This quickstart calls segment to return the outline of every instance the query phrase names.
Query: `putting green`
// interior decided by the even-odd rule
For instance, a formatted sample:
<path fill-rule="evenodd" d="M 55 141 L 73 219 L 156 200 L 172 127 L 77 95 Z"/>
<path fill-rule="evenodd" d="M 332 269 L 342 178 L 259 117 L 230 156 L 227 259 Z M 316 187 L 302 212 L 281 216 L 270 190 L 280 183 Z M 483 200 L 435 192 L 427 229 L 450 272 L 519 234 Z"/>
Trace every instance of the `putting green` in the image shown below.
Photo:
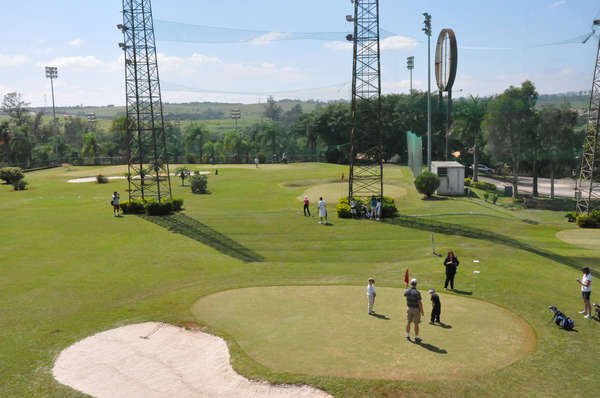
<path fill-rule="evenodd" d="M 348 195 L 348 182 L 338 182 L 336 183 L 330 183 L 314 185 L 306 188 L 303 194 L 297 197 L 298 200 L 303 200 L 304 196 L 308 196 L 315 205 L 319 197 L 323 197 L 327 201 L 333 204 L 335 204 L 339 199 Z M 384 195 L 394 198 L 399 198 L 404 197 L 407 193 L 405 188 L 397 185 L 385 184 L 384 187 Z"/>
<path fill-rule="evenodd" d="M 591 229 L 580 228 L 576 229 L 572 229 L 566 230 L 561 231 L 556 234 L 557 238 L 563 241 L 583 248 L 599 250 L 600 248 L 600 229 Z"/>
<path fill-rule="evenodd" d="M 312 375 L 376 379 L 430 380 L 475 376 L 505 367 L 527 355 L 535 346 L 535 335 L 528 323 L 512 312 L 483 301 L 452 295 L 440 294 L 442 305 L 442 320 L 446 327 L 429 325 L 427 318 L 431 308 L 428 292 L 423 294 L 426 317 L 421 324 L 422 345 L 405 341 L 406 307 L 402 289 L 377 288 L 375 311 L 389 320 L 367 315 L 365 287 L 339 286 L 288 286 L 278 287 L 246 288 L 221 292 L 201 298 L 192 308 L 192 312 L 199 320 L 233 337 L 247 354 L 258 362 L 276 371 Z"/>

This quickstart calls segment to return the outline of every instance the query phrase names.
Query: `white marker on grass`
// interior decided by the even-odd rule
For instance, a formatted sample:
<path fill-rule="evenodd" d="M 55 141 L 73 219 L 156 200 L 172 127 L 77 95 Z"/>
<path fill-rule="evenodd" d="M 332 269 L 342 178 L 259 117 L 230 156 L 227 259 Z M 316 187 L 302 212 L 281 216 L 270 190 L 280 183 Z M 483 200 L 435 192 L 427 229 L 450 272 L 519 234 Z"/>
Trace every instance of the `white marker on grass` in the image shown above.
<path fill-rule="evenodd" d="M 478 270 L 474 270 L 473 273 L 476 274 L 480 274 L 480 271 Z"/>

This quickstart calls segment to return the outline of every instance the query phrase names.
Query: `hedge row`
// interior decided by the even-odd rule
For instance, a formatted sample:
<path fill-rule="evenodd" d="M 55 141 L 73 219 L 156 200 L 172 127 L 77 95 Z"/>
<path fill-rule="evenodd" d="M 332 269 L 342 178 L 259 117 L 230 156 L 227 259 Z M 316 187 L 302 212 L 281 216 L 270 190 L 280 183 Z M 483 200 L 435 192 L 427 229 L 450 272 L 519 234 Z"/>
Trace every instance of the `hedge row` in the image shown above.
<path fill-rule="evenodd" d="M 386 218 L 393 217 L 397 211 L 394 201 L 391 197 L 383 196 L 382 205 L 382 218 Z M 338 202 L 336 206 L 336 211 L 339 218 L 351 218 L 351 210 L 348 199 L 347 197 L 342 197 Z M 360 212 L 363 207 L 363 203 L 367 207 L 369 207 L 368 200 L 365 204 L 362 199 L 358 198 L 353 198 L 356 202 L 356 207 Z"/>
<path fill-rule="evenodd" d="M 584 228 L 600 228 L 600 210 L 592 210 L 589 215 L 580 215 L 576 216 L 576 222 L 579 227 Z"/>
<path fill-rule="evenodd" d="M 471 186 L 482 190 L 491 191 L 496 191 L 497 189 L 496 185 L 494 184 L 482 181 L 473 182 L 470 178 L 465 178 L 464 181 L 464 186 L 471 187 Z"/>
<path fill-rule="evenodd" d="M 153 199 L 148 200 L 136 199 L 120 203 L 120 207 L 124 214 L 144 214 L 154 216 L 163 215 L 167 215 L 174 211 L 177 212 L 182 210 L 183 203 L 183 199 L 171 199 L 161 200 L 160 202 Z"/>

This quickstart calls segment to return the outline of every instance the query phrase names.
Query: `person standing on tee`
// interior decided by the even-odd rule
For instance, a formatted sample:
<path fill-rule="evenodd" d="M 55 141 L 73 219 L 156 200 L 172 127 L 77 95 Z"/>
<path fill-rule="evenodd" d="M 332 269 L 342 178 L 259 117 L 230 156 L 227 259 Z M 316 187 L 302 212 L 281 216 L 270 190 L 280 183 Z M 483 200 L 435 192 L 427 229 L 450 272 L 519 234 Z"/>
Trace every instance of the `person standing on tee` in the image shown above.
<path fill-rule="evenodd" d="M 112 196 L 111 204 L 113 205 L 113 213 L 115 217 L 119 217 L 120 216 L 119 212 L 120 208 L 119 199 L 119 193 L 115 191 Z"/>
<path fill-rule="evenodd" d="M 259 166 L 259 161 L 258 157 L 255 157 L 254 159 L 255 167 L 258 168 Z"/>
<path fill-rule="evenodd" d="M 432 310 L 431 315 L 430 324 L 434 324 L 436 322 L 441 323 L 440 319 L 441 311 L 441 304 L 439 296 L 435 291 L 434 289 L 430 289 L 429 292 L 431 296 L 432 306 Z"/>
<path fill-rule="evenodd" d="M 307 212 L 309 217 L 311 216 L 309 206 L 309 200 L 307 196 L 304 196 L 304 209 L 303 207 L 304 212 L 304 216 L 307 216 Z"/>
<path fill-rule="evenodd" d="M 373 309 L 376 294 L 374 285 L 376 281 L 372 277 L 368 279 L 367 291 L 368 307 L 368 314 L 370 315 L 374 315 L 375 313 Z"/>
<path fill-rule="evenodd" d="M 382 204 L 381 199 L 378 199 L 376 203 L 376 220 L 380 220 L 381 216 L 382 208 Z"/>
<path fill-rule="evenodd" d="M 318 203 L 320 222 L 319 220 L 319 224 L 323 224 L 321 223 L 327 224 L 327 210 L 326 206 L 327 206 L 326 202 L 324 201 L 322 197 L 320 197 L 320 199 Z"/>
<path fill-rule="evenodd" d="M 407 303 L 407 316 L 406 335 L 406 339 L 410 341 L 410 324 L 414 323 L 415 342 L 419 343 L 423 340 L 419 336 L 419 325 L 421 317 L 424 313 L 420 292 L 416 289 L 417 284 L 417 280 L 413 278 L 410 282 L 410 288 L 407 288 L 404 293 Z"/>
<path fill-rule="evenodd" d="M 453 251 L 449 251 L 447 257 L 444 261 L 444 265 L 446 268 L 446 278 L 444 288 L 447 289 L 449 281 L 452 291 L 454 288 L 454 279 L 457 269 L 459 265 L 459 261 L 454 255 Z"/>
<path fill-rule="evenodd" d="M 351 216 L 352 218 L 356 218 L 357 216 L 356 206 L 356 202 L 354 198 L 353 197 L 350 201 Z"/>
<path fill-rule="evenodd" d="M 590 302 L 591 288 L 592 281 L 592 277 L 589 266 L 582 268 L 583 275 L 581 280 L 577 279 L 577 281 L 581 286 L 582 297 L 584 302 L 584 310 L 579 313 L 584 314 L 586 319 L 592 319 L 592 314 Z"/>

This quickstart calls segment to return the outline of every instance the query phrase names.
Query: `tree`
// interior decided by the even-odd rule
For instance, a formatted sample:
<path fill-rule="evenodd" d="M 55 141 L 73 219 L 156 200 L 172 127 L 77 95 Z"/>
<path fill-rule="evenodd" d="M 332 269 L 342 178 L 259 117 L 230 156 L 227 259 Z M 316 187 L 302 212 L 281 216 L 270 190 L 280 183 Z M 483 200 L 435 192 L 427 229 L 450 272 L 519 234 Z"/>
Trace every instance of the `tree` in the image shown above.
<path fill-rule="evenodd" d="M 91 160 L 95 163 L 97 163 L 98 146 L 97 139 L 95 133 L 86 133 L 83 137 L 82 156 L 86 157 Z"/>
<path fill-rule="evenodd" d="M 182 186 L 184 186 L 184 184 L 185 178 L 186 178 L 191 175 L 191 171 L 189 168 L 185 167 L 178 167 L 175 171 L 175 175 L 180 177 L 182 182 Z"/>
<path fill-rule="evenodd" d="M 165 130 L 167 147 L 167 151 L 169 155 L 170 161 L 173 161 L 175 163 L 179 163 L 179 158 L 185 154 L 183 140 L 183 134 L 180 127 L 177 123 L 171 122 L 167 122 L 165 125 Z"/>
<path fill-rule="evenodd" d="M 512 169 L 513 198 L 518 198 L 518 176 L 522 153 L 522 145 L 530 130 L 536 126 L 532 122 L 535 118 L 534 108 L 538 95 L 532 82 L 526 80 L 519 88 L 511 86 L 500 95 L 489 102 L 488 113 L 484 118 L 483 129 L 488 139 L 486 151 L 493 159 L 510 162 Z"/>
<path fill-rule="evenodd" d="M 267 118 L 271 119 L 273 121 L 281 121 L 282 109 L 277 103 L 271 95 L 270 97 L 268 97 L 267 101 L 263 115 Z"/>
<path fill-rule="evenodd" d="M 436 191 L 440 184 L 440 180 L 438 176 L 434 173 L 430 172 L 424 172 L 417 176 L 414 183 L 416 188 L 419 193 L 425 194 L 428 198 L 432 196 L 435 191 Z"/>
<path fill-rule="evenodd" d="M 12 155 L 10 141 L 11 141 L 10 128 L 9 122 L 6 120 L 1 122 L 0 123 L 0 145 L 2 148 L 2 158 L 3 162 L 10 163 L 12 159 Z"/>
<path fill-rule="evenodd" d="M 478 150 L 484 146 L 484 139 L 482 129 L 482 124 L 486 114 L 487 108 L 487 101 L 472 96 L 467 100 L 458 101 L 455 106 L 455 111 L 454 122 L 451 131 L 451 136 L 455 137 L 462 142 L 465 147 L 470 148 L 473 152 L 473 181 L 478 181 L 478 171 L 477 167 L 478 161 Z"/>
<path fill-rule="evenodd" d="M 4 97 L 2 102 L 1 109 L 3 112 L 7 113 L 10 118 L 14 123 L 18 127 L 22 126 L 28 123 L 30 119 L 30 111 L 28 107 L 29 103 L 23 101 L 19 93 L 14 92 L 12 93 L 7 93 Z"/>
<path fill-rule="evenodd" d="M 71 117 L 66 119 L 64 125 L 64 134 L 66 143 L 73 148 L 77 149 L 82 148 L 83 142 L 83 138 L 89 131 L 89 125 L 87 121 L 82 118 L 78 117 Z"/>
<path fill-rule="evenodd" d="M 303 114 L 302 106 L 298 103 L 297 103 L 289 110 L 283 113 L 282 120 L 282 121 L 285 126 L 289 126 L 297 122 Z"/>
<path fill-rule="evenodd" d="M 231 153 L 234 153 L 239 163 L 240 159 L 241 160 L 243 152 L 247 150 L 248 146 L 248 143 L 244 136 L 240 132 L 232 130 L 226 133 L 224 140 L 224 144 L 225 150 Z"/>
<path fill-rule="evenodd" d="M 575 127 L 577 123 L 577 112 L 570 109 L 569 104 L 563 104 L 560 108 L 552 105 L 544 105 L 539 112 L 542 149 L 550 163 L 550 168 L 551 188 L 550 195 L 553 200 L 554 196 L 554 183 L 556 167 L 556 163 L 567 163 L 574 158 L 581 141 L 575 132 Z"/>
<path fill-rule="evenodd" d="M 28 136 L 29 126 L 25 125 L 21 125 L 23 126 L 13 128 L 13 133 L 10 140 L 10 149 L 12 156 L 12 160 L 20 164 L 27 164 L 27 166 L 30 166 L 32 162 L 32 147 Z"/>
<path fill-rule="evenodd" d="M 186 149 L 187 153 L 192 153 L 197 154 L 201 159 L 202 155 L 202 150 L 204 143 L 205 138 L 208 136 L 209 132 L 207 128 L 202 124 L 192 123 L 185 129 L 184 136 L 184 142 Z"/>
<path fill-rule="evenodd" d="M 277 143 L 283 139 L 285 133 L 285 129 L 280 123 L 274 122 L 265 122 L 260 125 L 259 130 L 257 136 L 258 140 L 264 145 L 270 145 L 270 149 L 273 154 L 278 153 L 278 147 Z"/>

